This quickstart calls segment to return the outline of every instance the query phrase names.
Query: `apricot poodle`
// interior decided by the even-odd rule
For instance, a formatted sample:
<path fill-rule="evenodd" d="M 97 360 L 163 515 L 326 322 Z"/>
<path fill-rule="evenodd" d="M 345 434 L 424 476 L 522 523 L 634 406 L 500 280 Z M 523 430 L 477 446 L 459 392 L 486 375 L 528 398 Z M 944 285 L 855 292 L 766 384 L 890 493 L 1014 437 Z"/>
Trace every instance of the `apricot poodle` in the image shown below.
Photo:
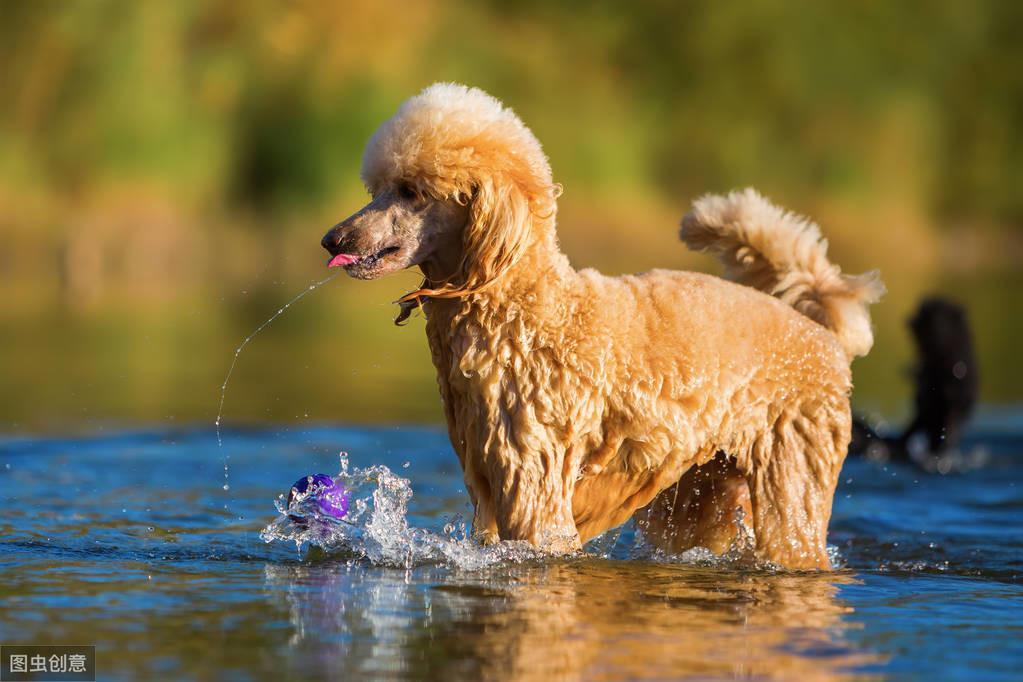
<path fill-rule="evenodd" d="M 813 223 L 776 208 L 752 190 L 701 198 L 682 222 L 681 238 L 689 247 L 719 256 L 731 281 L 697 273 L 656 270 L 636 276 L 607 277 L 591 269 L 576 271 L 559 249 L 555 231 L 556 200 L 560 192 L 538 140 L 512 111 L 479 89 L 437 83 L 405 102 L 367 143 L 361 173 L 373 201 L 329 231 L 321 243 L 331 254 L 330 265 L 365 280 L 417 265 L 426 279 L 420 288 L 402 298 L 400 320 L 421 304 L 449 430 L 475 510 L 473 529 L 485 541 L 522 540 L 557 551 L 570 550 L 635 516 L 651 543 L 674 552 L 701 545 L 719 553 L 750 537 L 755 558 L 793 569 L 830 567 L 825 543 L 834 490 L 850 437 L 850 361 L 871 349 L 872 333 L 867 306 L 883 293 L 877 275 L 846 276 L 826 258 L 826 243 Z"/>

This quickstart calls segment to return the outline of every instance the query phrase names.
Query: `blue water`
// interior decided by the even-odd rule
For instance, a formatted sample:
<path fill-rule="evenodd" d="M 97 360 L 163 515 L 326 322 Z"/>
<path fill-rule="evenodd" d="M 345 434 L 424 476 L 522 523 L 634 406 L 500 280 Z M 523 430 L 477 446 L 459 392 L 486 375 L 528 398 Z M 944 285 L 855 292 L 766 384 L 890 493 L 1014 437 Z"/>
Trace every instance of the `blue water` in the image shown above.
<path fill-rule="evenodd" d="M 472 518 L 456 459 L 442 429 L 411 427 L 315 427 L 225 431 L 223 452 L 212 429 L 180 430 L 108 429 L 79 438 L 6 437 L 0 440 L 0 640 L 4 643 L 96 644 L 99 679 L 252 679 L 300 677 L 346 679 L 626 679 L 729 678 L 806 679 L 1020 679 L 1023 656 L 1023 411 L 1000 411 L 980 420 L 965 445 L 986 452 L 979 468 L 961 474 L 927 474 L 906 466 L 849 460 L 838 489 L 830 536 L 843 568 L 829 574 L 792 574 L 718 564 L 700 557 L 652 557 L 637 550 L 631 530 L 589 546 L 583 555 L 553 561 L 511 548 L 502 556 L 488 555 L 460 537 L 460 519 Z M 326 552 L 287 541 L 263 542 L 259 532 L 280 517 L 272 502 L 298 477 L 312 472 L 338 473 L 338 451 L 348 451 L 353 469 L 382 465 L 412 485 L 409 513 L 388 531 L 399 544 L 376 555 L 359 546 Z M 411 551 L 408 545 L 454 548 L 446 554 Z M 230 490 L 224 491 L 224 454 L 230 454 Z"/>

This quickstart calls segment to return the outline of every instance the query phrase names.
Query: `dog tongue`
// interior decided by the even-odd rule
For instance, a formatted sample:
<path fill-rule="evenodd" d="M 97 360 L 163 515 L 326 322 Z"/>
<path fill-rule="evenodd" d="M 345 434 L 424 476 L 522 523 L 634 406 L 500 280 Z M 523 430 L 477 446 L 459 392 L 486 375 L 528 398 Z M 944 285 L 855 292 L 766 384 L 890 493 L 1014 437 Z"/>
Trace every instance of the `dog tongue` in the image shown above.
<path fill-rule="evenodd" d="M 333 257 L 328 263 L 328 268 L 332 268 L 340 266 L 345 266 L 354 263 L 359 260 L 359 257 L 353 255 L 341 253 Z"/>

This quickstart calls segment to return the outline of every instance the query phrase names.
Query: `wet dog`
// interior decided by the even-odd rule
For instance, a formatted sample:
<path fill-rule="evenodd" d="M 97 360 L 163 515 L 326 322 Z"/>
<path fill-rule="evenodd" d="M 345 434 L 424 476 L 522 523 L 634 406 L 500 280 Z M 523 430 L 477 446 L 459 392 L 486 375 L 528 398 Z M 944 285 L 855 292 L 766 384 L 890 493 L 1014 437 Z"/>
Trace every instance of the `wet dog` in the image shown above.
<path fill-rule="evenodd" d="M 410 99 L 373 135 L 363 156 L 362 176 L 373 200 L 321 239 L 334 265 L 363 280 L 415 266 L 424 273 L 424 285 L 403 298 L 402 318 L 421 303 L 450 435 L 475 510 L 473 530 L 482 541 L 522 540 L 555 552 L 568 551 L 637 515 L 653 543 L 675 551 L 696 545 L 724 551 L 740 533 L 737 508 L 752 525 L 755 557 L 791 568 L 827 568 L 826 535 L 834 491 L 850 438 L 850 361 L 868 352 L 873 342 L 868 306 L 884 291 L 876 275 L 846 276 L 827 258 L 827 245 L 814 223 L 779 209 L 752 190 L 699 199 L 682 223 L 681 238 L 691 248 L 713 254 L 724 263 L 727 280 L 697 273 L 656 270 L 637 276 L 607 277 L 593 270 L 575 270 L 558 247 L 555 225 L 559 188 L 538 140 L 513 112 L 481 90 L 439 83 Z"/>
<path fill-rule="evenodd" d="M 915 385 L 913 418 L 899 437 L 881 437 L 864 419 L 856 418 L 849 452 L 879 459 L 912 460 L 923 465 L 959 448 L 963 430 L 973 412 L 978 397 L 979 377 L 971 330 L 965 310 L 959 304 L 943 298 L 931 297 L 923 301 L 908 323 L 916 347 L 917 361 L 913 371 Z"/>

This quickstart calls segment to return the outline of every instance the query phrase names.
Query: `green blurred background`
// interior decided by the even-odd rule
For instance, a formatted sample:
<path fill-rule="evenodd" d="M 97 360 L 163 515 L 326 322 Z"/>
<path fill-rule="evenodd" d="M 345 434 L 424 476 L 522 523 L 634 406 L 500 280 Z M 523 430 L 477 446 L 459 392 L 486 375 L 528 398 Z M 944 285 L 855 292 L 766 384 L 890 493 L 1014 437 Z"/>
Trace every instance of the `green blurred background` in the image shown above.
<path fill-rule="evenodd" d="M 9 2 L 0 11 L 0 320 L 0 431 L 69 430 L 121 423 L 213 422 L 222 380 L 237 344 L 287 300 L 326 273 L 319 240 L 328 227 L 360 207 L 366 198 L 357 174 L 363 142 L 403 99 L 435 80 L 454 80 L 483 87 L 516 109 L 543 142 L 564 190 L 559 221 L 563 247 L 575 264 L 617 273 L 660 267 L 716 269 L 709 259 L 688 253 L 676 238 L 676 223 L 696 195 L 751 185 L 822 224 L 836 260 L 850 273 L 880 267 L 890 293 L 876 309 L 877 343 L 871 356 L 855 364 L 857 406 L 897 418 L 907 410 L 912 352 L 903 322 L 923 294 L 942 291 L 967 305 L 975 326 L 986 403 L 1018 402 L 1023 371 L 1017 359 L 1023 255 L 1023 5 L 1017 2 L 592 2 L 358 2 Z M 311 294 L 256 337 L 241 356 L 225 401 L 228 421 L 404 422 L 442 419 L 420 317 L 404 328 L 392 327 L 393 300 L 419 282 L 412 272 L 368 284 L 341 277 Z"/>

